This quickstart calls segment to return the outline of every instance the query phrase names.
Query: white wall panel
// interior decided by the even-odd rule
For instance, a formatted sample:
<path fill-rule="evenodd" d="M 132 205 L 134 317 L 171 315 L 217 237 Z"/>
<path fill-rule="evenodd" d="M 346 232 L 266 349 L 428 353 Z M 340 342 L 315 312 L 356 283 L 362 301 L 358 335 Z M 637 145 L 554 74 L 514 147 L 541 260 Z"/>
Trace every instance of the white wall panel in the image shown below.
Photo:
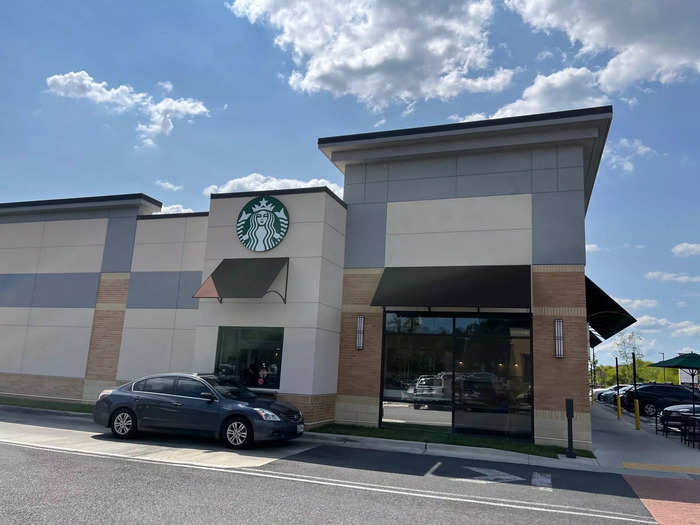
<path fill-rule="evenodd" d="M 193 368 L 193 363 L 195 336 L 195 330 L 175 330 L 173 334 L 172 350 L 171 354 L 170 367 L 170 372 L 198 372 L 200 373 L 213 372 L 213 360 L 210 367 L 205 369 L 197 369 Z"/>
<path fill-rule="evenodd" d="M 150 243 L 167 243 L 184 242 L 185 238 L 186 222 L 187 218 L 165 218 L 161 219 L 150 219 L 137 221 L 137 226 L 135 240 L 135 244 Z"/>
<path fill-rule="evenodd" d="M 81 327 L 91 328 L 93 323 L 94 309 L 90 308 L 32 308 L 29 318 L 28 324 L 31 326 L 46 326 Z"/>
<path fill-rule="evenodd" d="M 85 374 L 91 329 L 79 327 L 64 327 L 52 326 L 48 327 L 28 326 L 27 335 L 21 370 L 22 373 L 31 374 L 82 378 Z"/>
<path fill-rule="evenodd" d="M 198 323 L 200 315 L 200 311 L 197 309 L 176 309 L 175 312 L 175 329 L 195 329 Z"/>
<path fill-rule="evenodd" d="M 323 257 L 329 260 L 339 266 L 342 267 L 344 263 L 345 241 L 345 236 L 327 224 L 325 224 L 323 234 Z"/>
<path fill-rule="evenodd" d="M 320 394 L 335 393 L 337 389 L 337 381 L 339 357 L 340 334 L 336 332 L 331 332 L 324 330 L 318 330 L 316 337 L 316 347 L 314 361 L 313 393 Z"/>
<path fill-rule="evenodd" d="M 153 328 L 170 329 L 174 328 L 176 311 L 175 309 L 140 308 L 129 308 L 126 310 L 124 324 L 125 328 Z"/>
<path fill-rule="evenodd" d="M 181 266 L 183 247 L 183 242 L 177 243 L 164 243 L 142 244 L 135 244 L 132 262 L 132 271 L 136 272 L 143 271 L 179 271 Z M 163 222 L 156 220 L 141 221 L 142 222 Z"/>
<path fill-rule="evenodd" d="M 218 326 L 203 326 L 199 325 L 195 332 L 195 345 L 192 363 L 193 370 L 212 370 L 214 367 L 217 348 L 218 336 Z"/>
<path fill-rule="evenodd" d="M 38 247 L 25 247 L 23 248 L 4 248 L 0 249 L 0 273 L 4 274 L 13 273 L 37 273 L 41 249 Z"/>
<path fill-rule="evenodd" d="M 183 244 L 183 250 L 181 263 L 179 269 L 182 271 L 201 271 L 203 266 L 206 247 L 206 242 L 188 242 Z"/>
<path fill-rule="evenodd" d="M 150 374 L 163 373 L 169 371 L 172 345 L 172 329 L 136 328 L 124 328 L 117 372 L 117 378 L 127 380 Z"/>
<path fill-rule="evenodd" d="M 68 220 L 46 221 L 43 235 L 42 246 L 73 246 L 104 245 L 107 229 L 108 219 L 84 219 L 82 220 Z"/>
<path fill-rule="evenodd" d="M 0 248 L 37 247 L 41 245 L 44 223 L 42 222 L 29 222 L 25 223 L 10 223 L 0 224 Z"/>
<path fill-rule="evenodd" d="M 29 321 L 29 315 L 32 308 L 12 307 L 0 307 L 0 326 L 11 325 L 17 325 L 26 326 Z M 0 335 L 0 340 L 2 339 Z"/>
<path fill-rule="evenodd" d="M 39 265 L 37 273 L 76 273 L 85 272 L 92 273 L 101 271 L 102 258 L 105 245 L 78 246 L 46 246 L 42 247 L 40 256 Z"/>
<path fill-rule="evenodd" d="M 207 237 L 208 219 L 207 215 L 202 217 L 191 217 L 186 219 L 185 242 L 206 242 Z"/>
<path fill-rule="evenodd" d="M 284 333 L 280 391 L 284 392 L 302 394 L 313 394 L 314 358 L 317 330 L 313 328 L 285 328 Z"/>
<path fill-rule="evenodd" d="M 532 247 L 531 230 L 504 230 L 502 231 L 486 231 L 418 234 L 412 235 L 392 235 L 387 237 L 386 267 L 442 266 L 497 265 L 526 265 L 532 262 Z"/>
<path fill-rule="evenodd" d="M 0 372 L 11 373 L 19 373 L 23 352 L 24 352 L 27 327 L 19 325 L 2 325 L 0 328 L 1 335 L 0 340 Z"/>

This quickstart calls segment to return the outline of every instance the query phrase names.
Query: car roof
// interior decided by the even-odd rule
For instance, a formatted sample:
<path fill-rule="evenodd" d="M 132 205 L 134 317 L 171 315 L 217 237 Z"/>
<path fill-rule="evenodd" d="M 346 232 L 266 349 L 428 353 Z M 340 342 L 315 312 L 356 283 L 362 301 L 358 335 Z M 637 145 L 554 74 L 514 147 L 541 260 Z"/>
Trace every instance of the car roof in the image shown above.
<path fill-rule="evenodd" d="M 194 377 L 192 378 L 198 377 L 199 374 L 194 373 L 180 372 L 170 372 L 168 373 L 152 374 L 135 379 L 130 382 L 133 383 L 139 382 L 139 381 L 156 377 Z"/>

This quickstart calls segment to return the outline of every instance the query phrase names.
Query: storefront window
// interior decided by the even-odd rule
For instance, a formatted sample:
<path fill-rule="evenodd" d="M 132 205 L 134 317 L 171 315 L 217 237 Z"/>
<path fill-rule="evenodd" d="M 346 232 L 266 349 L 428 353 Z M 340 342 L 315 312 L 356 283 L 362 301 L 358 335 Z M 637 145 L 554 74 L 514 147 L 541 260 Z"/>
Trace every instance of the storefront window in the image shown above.
<path fill-rule="evenodd" d="M 382 422 L 452 427 L 458 431 L 479 431 L 503 433 L 511 435 L 532 435 L 532 392 L 531 388 L 532 366 L 530 343 L 530 319 L 526 317 L 507 318 L 502 316 L 456 317 L 386 313 Z"/>
<path fill-rule="evenodd" d="M 233 379 L 248 387 L 261 388 L 279 388 L 280 383 L 283 336 L 284 328 L 256 327 L 219 327 L 218 343 L 215 372 L 221 377 Z"/>

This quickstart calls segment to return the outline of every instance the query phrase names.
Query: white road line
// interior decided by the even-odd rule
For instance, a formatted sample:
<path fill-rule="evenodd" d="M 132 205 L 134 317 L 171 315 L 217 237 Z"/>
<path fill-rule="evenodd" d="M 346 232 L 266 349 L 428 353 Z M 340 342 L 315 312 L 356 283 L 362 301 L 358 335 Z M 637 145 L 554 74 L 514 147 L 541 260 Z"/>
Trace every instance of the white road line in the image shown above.
<path fill-rule="evenodd" d="M 430 476 L 441 466 L 442 462 L 439 462 L 439 461 L 435 463 L 425 475 L 428 476 Z"/>
<path fill-rule="evenodd" d="M 493 501 L 480 500 L 475 498 L 461 496 L 456 494 L 451 496 L 431 493 L 427 491 L 417 491 L 416 489 L 392 488 L 363 485 L 343 481 L 339 482 L 327 480 L 303 478 L 281 473 L 270 474 L 265 471 L 250 469 L 208 467 L 196 465 L 172 463 L 166 463 L 172 466 L 185 468 L 259 477 L 319 485 L 353 489 L 369 492 L 403 495 L 426 499 L 449 501 L 537 512 L 585 517 L 589 518 L 594 517 L 618 521 L 654 524 L 657 522 L 644 517 L 628 517 L 601 513 L 606 511 L 593 509 L 583 512 L 550 508 L 537 504 L 520 504 Z M 114 457 L 114 455 L 96 454 L 80 451 L 68 450 L 55 447 L 28 445 L 0 440 L 3 443 L 25 448 L 47 450 L 74 455 L 98 457 Z M 158 464 L 164 464 L 164 462 L 132 458 L 118 457 L 124 461 L 137 463 Z"/>
<path fill-rule="evenodd" d="M 538 472 L 533 472 L 531 478 L 531 486 L 537 487 L 541 490 L 545 491 L 552 492 L 552 487 L 551 474 Z"/>

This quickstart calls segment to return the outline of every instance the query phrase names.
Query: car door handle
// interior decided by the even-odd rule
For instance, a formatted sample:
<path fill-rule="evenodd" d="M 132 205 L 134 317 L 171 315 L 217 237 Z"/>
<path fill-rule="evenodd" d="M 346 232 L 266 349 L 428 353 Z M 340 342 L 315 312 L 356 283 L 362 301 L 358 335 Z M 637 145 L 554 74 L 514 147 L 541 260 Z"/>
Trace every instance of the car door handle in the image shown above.
<path fill-rule="evenodd" d="M 182 406 L 182 403 L 176 402 L 171 402 L 171 405 L 176 406 Z"/>

